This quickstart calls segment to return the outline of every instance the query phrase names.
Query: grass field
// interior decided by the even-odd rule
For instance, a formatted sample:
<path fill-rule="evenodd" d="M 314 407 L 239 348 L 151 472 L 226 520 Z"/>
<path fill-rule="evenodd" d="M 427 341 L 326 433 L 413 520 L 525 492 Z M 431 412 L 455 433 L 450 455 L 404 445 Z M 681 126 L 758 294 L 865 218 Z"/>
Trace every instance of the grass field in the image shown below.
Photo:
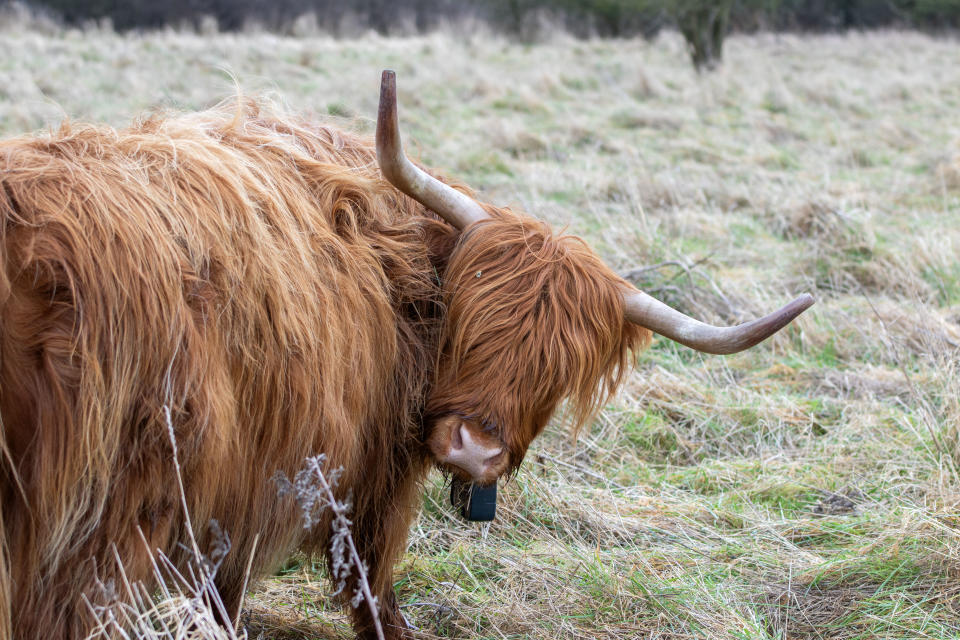
<path fill-rule="evenodd" d="M 533 446 L 519 476 L 502 487 L 498 519 L 491 525 L 466 524 L 453 517 L 440 476 L 432 475 L 395 584 L 406 614 L 424 638 L 960 638 L 960 48 L 958 41 L 897 32 L 824 36 L 762 35 L 729 39 L 724 67 L 712 75 L 695 75 L 678 36 L 667 33 L 652 41 L 577 41 L 561 36 L 529 47 L 463 28 L 429 36 L 391 39 L 161 33 L 126 37 L 107 31 L 46 32 L 13 24 L 0 33 L 0 134 L 9 135 L 53 125 L 65 117 L 122 124 L 148 109 L 198 109 L 236 93 L 272 93 L 291 108 L 370 132 L 381 68 L 398 70 L 401 117 L 409 148 L 426 163 L 469 182 L 494 204 L 513 204 L 587 239 L 608 262 L 648 291 L 707 322 L 738 323 L 808 290 L 819 302 L 789 329 L 752 351 L 729 357 L 705 357 L 661 339 L 641 355 L 623 390 L 575 440 L 561 416 Z M 251 638 L 350 637 L 345 614 L 329 606 L 323 574 L 307 560 L 294 557 L 280 574 L 254 587 L 248 599 Z"/>

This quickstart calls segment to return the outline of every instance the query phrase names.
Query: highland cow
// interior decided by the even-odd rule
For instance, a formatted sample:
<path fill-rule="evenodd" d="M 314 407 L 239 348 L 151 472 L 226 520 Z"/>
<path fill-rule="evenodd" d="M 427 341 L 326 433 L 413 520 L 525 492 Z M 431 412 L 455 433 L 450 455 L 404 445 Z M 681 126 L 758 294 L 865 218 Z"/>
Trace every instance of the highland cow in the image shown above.
<path fill-rule="evenodd" d="M 204 545 L 207 523 L 215 519 L 232 537 L 232 550 L 219 569 L 216 583 L 230 616 L 237 614 L 248 561 L 256 579 L 297 549 L 328 554 L 329 525 L 304 530 L 294 501 L 278 498 L 274 473 L 294 474 L 306 456 L 323 453 L 332 467 L 343 467 L 338 490 L 353 492 L 353 537 L 367 566 L 387 637 L 403 637 L 405 627 L 393 597 L 392 568 L 403 549 L 424 476 L 433 465 L 463 480 L 488 484 L 515 469 L 562 399 L 581 423 L 617 388 L 633 354 L 651 341 L 651 330 L 703 351 L 725 353 L 746 348 L 777 331 L 813 302 L 807 295 L 759 321 L 731 329 L 704 326 L 634 289 L 610 270 L 582 241 L 517 212 L 478 203 L 467 188 L 449 186 L 406 160 L 400 148 L 392 73 L 385 72 L 376 144 L 337 129 L 277 114 L 249 100 L 195 114 L 149 117 L 120 132 L 103 126 L 65 124 L 53 134 L 0 141 L 0 518 L 0 639 L 83 639 L 92 621 L 87 606 L 122 568 L 129 579 L 150 581 L 152 555 L 159 551 L 182 564 L 189 521 Z M 167 415 L 178 450 L 188 521 L 180 506 Z M 363 606 L 353 612 L 360 636 L 373 634 L 371 615 Z"/>

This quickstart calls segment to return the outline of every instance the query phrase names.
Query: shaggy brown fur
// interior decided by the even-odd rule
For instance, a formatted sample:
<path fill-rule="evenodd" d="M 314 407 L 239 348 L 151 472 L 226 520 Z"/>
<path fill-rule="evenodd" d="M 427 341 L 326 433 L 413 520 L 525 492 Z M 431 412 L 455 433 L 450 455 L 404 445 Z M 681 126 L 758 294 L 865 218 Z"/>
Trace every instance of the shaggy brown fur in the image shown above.
<path fill-rule="evenodd" d="M 624 322 L 617 278 L 578 239 L 555 235 L 541 222 L 505 210 L 459 234 L 381 179 L 371 142 L 244 103 L 196 114 L 150 118 L 125 130 L 67 124 L 54 134 L 0 141 L 0 528 L 0 639 L 82 639 L 90 623 L 82 598 L 102 598 L 95 585 L 118 577 L 113 545 L 130 579 L 150 580 L 150 549 L 159 549 L 182 564 L 186 522 L 179 503 L 163 408 L 172 412 L 189 511 L 203 545 L 205 524 L 216 518 L 234 543 L 218 575 L 218 587 L 231 613 L 239 606 L 245 566 L 259 536 L 252 574 L 263 575 L 295 549 L 326 551 L 328 523 L 306 534 L 291 499 L 277 500 L 274 472 L 293 475 L 306 456 L 325 452 L 331 466 L 344 468 L 339 490 L 354 492 L 353 535 L 367 562 L 388 633 L 400 637 L 403 625 L 393 600 L 391 568 L 402 550 L 430 456 L 425 444 L 436 419 L 453 412 L 476 417 L 508 447 L 514 468 L 563 398 L 569 398 L 580 421 L 617 385 L 630 350 L 644 345 L 650 333 Z M 363 606 L 356 612 L 358 632 L 370 634 Z"/>

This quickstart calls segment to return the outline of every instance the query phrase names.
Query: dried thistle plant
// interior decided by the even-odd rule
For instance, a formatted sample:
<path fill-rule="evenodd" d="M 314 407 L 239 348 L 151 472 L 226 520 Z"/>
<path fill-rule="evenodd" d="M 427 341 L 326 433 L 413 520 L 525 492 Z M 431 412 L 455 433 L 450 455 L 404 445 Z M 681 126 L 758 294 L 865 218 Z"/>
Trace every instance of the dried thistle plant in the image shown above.
<path fill-rule="evenodd" d="M 334 513 L 331 523 L 332 535 L 330 545 L 332 578 L 337 582 L 334 596 L 344 591 L 352 571 L 357 571 L 357 585 L 350 601 L 352 608 L 358 608 L 363 600 L 367 603 L 379 640 L 385 639 L 380 621 L 377 598 L 372 595 L 368 579 L 368 568 L 360 558 L 350 531 L 351 521 L 346 517 L 353 505 L 350 493 L 342 500 L 338 500 L 333 491 L 340 479 L 343 469 L 339 468 L 324 472 L 323 468 L 326 458 L 323 454 L 306 458 L 305 467 L 297 472 L 292 482 L 279 470 L 273 478 L 277 484 L 279 497 L 292 496 L 301 510 L 305 528 L 310 529 L 320 522 L 322 512 L 328 508 Z"/>

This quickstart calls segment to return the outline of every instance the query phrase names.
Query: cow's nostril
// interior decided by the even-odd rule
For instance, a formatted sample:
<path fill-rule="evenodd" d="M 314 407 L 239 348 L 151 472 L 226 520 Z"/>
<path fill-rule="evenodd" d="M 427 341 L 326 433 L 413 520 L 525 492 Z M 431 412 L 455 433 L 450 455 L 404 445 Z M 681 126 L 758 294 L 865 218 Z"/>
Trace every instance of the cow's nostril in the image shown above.
<path fill-rule="evenodd" d="M 484 467 L 491 467 L 497 464 L 503 456 L 503 452 L 502 449 L 498 449 L 483 461 Z"/>
<path fill-rule="evenodd" d="M 461 422 L 458 427 L 454 428 L 451 433 L 451 450 L 460 450 L 463 448 L 464 438 L 463 430 L 467 428 Z"/>

